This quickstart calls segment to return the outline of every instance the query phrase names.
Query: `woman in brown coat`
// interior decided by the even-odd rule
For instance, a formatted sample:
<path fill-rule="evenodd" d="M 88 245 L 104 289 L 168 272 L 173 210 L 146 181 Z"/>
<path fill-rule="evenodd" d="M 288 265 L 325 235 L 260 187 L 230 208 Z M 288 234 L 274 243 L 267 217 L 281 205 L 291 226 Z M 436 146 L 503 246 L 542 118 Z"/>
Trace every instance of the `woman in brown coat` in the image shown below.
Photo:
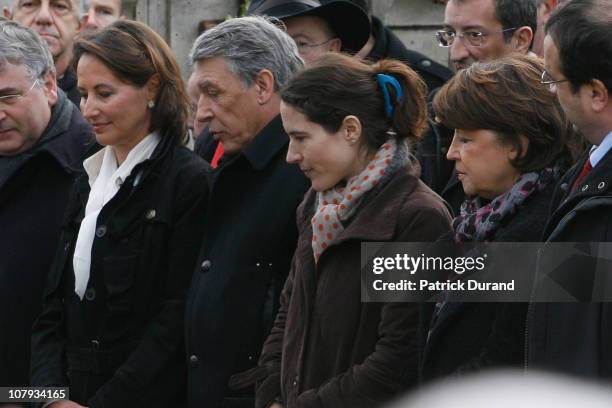
<path fill-rule="evenodd" d="M 450 230 L 449 214 L 442 200 L 419 180 L 419 167 L 412 154 L 413 146 L 426 124 L 425 86 L 414 71 L 399 62 L 385 60 L 371 66 L 343 55 L 328 55 L 312 68 L 299 73 L 282 92 L 281 115 L 290 140 L 287 162 L 298 164 L 313 185 L 298 210 L 297 219 L 300 236 L 274 327 L 265 344 L 258 366 L 249 378 L 257 381 L 256 407 L 368 407 L 380 405 L 415 383 L 417 374 L 416 337 L 418 310 L 414 303 L 361 303 L 360 255 L 361 243 L 371 241 L 432 241 Z"/>

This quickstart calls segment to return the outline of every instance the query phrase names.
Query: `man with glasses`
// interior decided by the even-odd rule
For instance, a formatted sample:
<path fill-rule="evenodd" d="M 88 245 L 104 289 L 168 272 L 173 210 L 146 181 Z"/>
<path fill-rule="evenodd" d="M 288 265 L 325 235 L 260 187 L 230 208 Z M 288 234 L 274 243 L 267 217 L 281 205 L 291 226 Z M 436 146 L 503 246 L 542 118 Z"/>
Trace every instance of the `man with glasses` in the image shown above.
<path fill-rule="evenodd" d="M 358 6 L 347 1 L 333 1 L 321 2 L 317 0 L 252 0 L 247 14 L 265 15 L 277 18 L 282 20 L 290 37 L 296 42 L 300 56 L 308 67 L 328 52 L 335 51 L 344 51 L 356 53 L 366 44 L 370 34 L 370 22 L 366 13 Z"/>
<path fill-rule="evenodd" d="M 30 329 L 36 316 L 40 314 L 43 284 L 59 239 L 61 223 L 74 173 L 80 166 L 80 160 L 91 134 L 90 129 L 78 110 L 57 87 L 54 63 L 47 45 L 33 30 L 0 18 L 0 249 L 0 386 L 27 386 L 29 382 Z"/>
<path fill-rule="evenodd" d="M 3 12 L 5 18 L 13 20 L 27 27 L 34 29 L 47 43 L 54 60 L 58 86 L 67 94 L 69 99 L 79 107 L 80 101 L 80 94 L 77 89 L 77 80 L 75 72 L 70 65 L 72 57 L 72 47 L 74 39 L 81 27 L 79 16 L 80 8 L 80 0 L 13 0 L 9 2 L 9 7 L 4 7 Z"/>
<path fill-rule="evenodd" d="M 449 58 L 455 70 L 465 69 L 476 62 L 489 61 L 516 52 L 525 54 L 529 52 L 537 24 L 535 0 L 449 0 L 445 7 L 444 28 L 436 33 L 436 38 L 440 46 L 449 49 Z M 433 123 L 426 135 L 418 146 L 417 155 L 422 165 L 422 180 L 447 200 L 457 215 L 460 205 L 464 200 L 464 193 L 454 171 L 454 164 L 445 158 L 455 131 Z"/>
<path fill-rule="evenodd" d="M 545 232 L 547 242 L 612 242 L 612 40 L 612 2 L 601 0 L 571 0 L 560 5 L 548 20 L 544 42 L 545 70 L 541 78 L 556 94 L 561 105 L 570 120 L 590 145 L 576 165 L 562 178 L 551 206 L 553 210 Z M 553 370 L 586 377 L 612 378 L 612 307 L 610 303 L 596 303 L 604 299 L 594 299 L 594 303 L 532 303 L 528 317 L 527 361 L 530 368 Z M 588 270 L 580 270 L 576 280 L 567 282 L 576 287 L 584 287 L 589 294 L 611 289 L 592 280 Z M 603 262 L 600 266 L 610 273 L 609 267 Z"/>

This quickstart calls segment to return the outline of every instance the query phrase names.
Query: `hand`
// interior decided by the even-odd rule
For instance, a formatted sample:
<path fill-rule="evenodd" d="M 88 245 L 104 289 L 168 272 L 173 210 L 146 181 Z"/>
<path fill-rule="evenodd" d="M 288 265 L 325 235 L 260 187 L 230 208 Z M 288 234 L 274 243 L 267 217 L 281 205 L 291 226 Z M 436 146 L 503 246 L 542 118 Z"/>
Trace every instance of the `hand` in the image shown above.
<path fill-rule="evenodd" d="M 67 400 L 62 400 L 54 402 L 47 406 L 47 408 L 87 408 L 73 401 Z"/>
<path fill-rule="evenodd" d="M 269 407 L 270 408 L 284 408 L 284 407 L 281 403 L 277 402 L 272 403 Z"/>

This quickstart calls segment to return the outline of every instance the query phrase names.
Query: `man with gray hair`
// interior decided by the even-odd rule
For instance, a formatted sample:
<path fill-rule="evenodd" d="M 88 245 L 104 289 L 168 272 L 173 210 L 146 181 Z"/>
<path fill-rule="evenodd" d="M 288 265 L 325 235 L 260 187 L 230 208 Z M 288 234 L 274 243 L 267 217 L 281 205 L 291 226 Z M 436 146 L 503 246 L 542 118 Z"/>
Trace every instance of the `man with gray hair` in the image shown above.
<path fill-rule="evenodd" d="M 75 170 L 80 167 L 80 158 L 91 136 L 90 128 L 78 110 L 57 87 L 54 63 L 47 45 L 33 30 L 0 18 L 0 223 L 1 227 L 0 240 L 0 297 L 2 304 L 0 311 L 0 386 L 24 386 L 29 384 L 30 329 L 35 318 L 40 313 L 43 284 L 59 239 L 62 219 Z"/>
<path fill-rule="evenodd" d="M 8 7 L 4 7 L 3 12 L 4 17 L 17 22 L 36 31 L 46 42 L 52 55 L 55 64 L 58 86 L 67 94 L 69 99 L 78 106 L 80 102 L 80 95 L 78 91 L 76 74 L 70 65 L 72 58 L 72 47 L 74 39 L 81 28 L 80 18 L 79 17 L 81 4 L 80 0 L 37 0 L 33 1 L 11 0 Z"/>
<path fill-rule="evenodd" d="M 233 391 L 227 386 L 230 376 L 256 366 L 262 345 L 270 330 L 278 307 L 280 293 L 289 270 L 298 235 L 294 214 L 309 184 L 298 167 L 285 162 L 289 139 L 283 128 L 280 116 L 280 90 L 303 65 L 294 42 L 283 30 L 265 18 L 252 16 L 229 20 L 205 32 L 196 40 L 191 53 L 194 69 L 193 77 L 198 89 L 196 121 L 209 129 L 210 137 L 223 143 L 226 152 L 211 175 L 207 222 L 197 269 L 193 276 L 187 306 L 186 324 L 187 362 L 189 369 L 189 407 L 254 407 L 253 389 Z"/>

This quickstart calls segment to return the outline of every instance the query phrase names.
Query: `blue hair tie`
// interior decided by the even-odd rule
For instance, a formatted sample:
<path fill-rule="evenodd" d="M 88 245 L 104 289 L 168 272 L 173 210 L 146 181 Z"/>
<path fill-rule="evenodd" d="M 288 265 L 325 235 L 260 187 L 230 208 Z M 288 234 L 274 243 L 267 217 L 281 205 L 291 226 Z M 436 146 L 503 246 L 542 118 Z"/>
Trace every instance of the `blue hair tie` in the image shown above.
<path fill-rule="evenodd" d="M 403 92 L 400 84 L 398 80 L 391 75 L 383 74 L 377 74 L 377 80 L 382 90 L 385 104 L 385 111 L 387 118 L 391 118 L 393 115 L 393 106 L 391 103 L 391 99 L 387 85 L 390 85 L 394 88 L 396 97 L 396 101 L 398 104 L 403 96 Z"/>

